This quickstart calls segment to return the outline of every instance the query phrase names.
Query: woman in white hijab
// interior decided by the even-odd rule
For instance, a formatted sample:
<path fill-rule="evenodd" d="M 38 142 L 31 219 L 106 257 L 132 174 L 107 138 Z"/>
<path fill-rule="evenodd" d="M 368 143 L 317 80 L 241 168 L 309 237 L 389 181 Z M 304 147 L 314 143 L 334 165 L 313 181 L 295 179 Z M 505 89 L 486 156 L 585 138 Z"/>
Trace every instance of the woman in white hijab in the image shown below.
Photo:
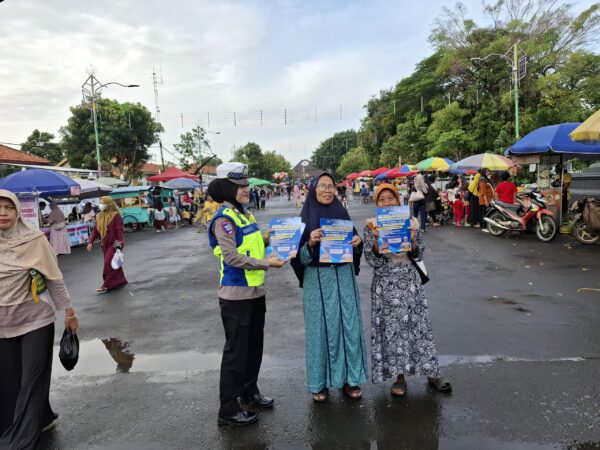
<path fill-rule="evenodd" d="M 19 200 L 13 193 L 0 189 L 0 422 L 0 449 L 34 449 L 42 430 L 51 427 L 57 417 L 50 407 L 49 400 L 54 332 L 55 310 L 65 310 L 65 327 L 75 333 L 78 327 L 78 322 L 60 271 L 55 253 L 43 233 L 27 224 L 21 217 Z"/>

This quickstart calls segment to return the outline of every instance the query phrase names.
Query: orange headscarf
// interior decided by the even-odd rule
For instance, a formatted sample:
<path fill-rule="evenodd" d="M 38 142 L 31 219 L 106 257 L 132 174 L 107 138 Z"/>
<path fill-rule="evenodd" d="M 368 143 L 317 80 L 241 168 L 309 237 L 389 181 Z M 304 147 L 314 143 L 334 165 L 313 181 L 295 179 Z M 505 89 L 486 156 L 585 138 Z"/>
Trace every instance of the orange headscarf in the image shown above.
<path fill-rule="evenodd" d="M 393 185 L 389 183 L 382 183 L 377 187 L 376 192 L 374 196 L 374 201 L 376 206 L 381 193 L 386 189 L 391 191 L 394 195 L 399 205 L 401 204 L 400 196 L 396 187 Z"/>

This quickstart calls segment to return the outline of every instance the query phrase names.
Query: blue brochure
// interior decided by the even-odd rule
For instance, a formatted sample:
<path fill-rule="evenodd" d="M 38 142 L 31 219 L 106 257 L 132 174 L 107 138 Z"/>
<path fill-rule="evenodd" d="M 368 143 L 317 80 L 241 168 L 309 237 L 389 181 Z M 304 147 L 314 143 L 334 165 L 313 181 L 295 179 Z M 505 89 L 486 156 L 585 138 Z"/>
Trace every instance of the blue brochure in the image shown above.
<path fill-rule="evenodd" d="M 267 256 L 277 255 L 278 259 L 286 261 L 296 256 L 302 234 L 305 228 L 305 224 L 301 222 L 300 216 L 290 218 L 275 218 L 271 219 L 269 228 L 271 229 L 270 244 L 266 252 Z"/>
<path fill-rule="evenodd" d="M 379 253 L 398 253 L 412 250 L 410 223 L 410 213 L 409 206 L 393 206 L 389 207 L 377 208 L 376 219 L 379 237 L 378 238 Z"/>
<path fill-rule="evenodd" d="M 319 261 L 323 263 L 346 263 L 353 262 L 353 249 L 350 243 L 353 237 L 353 222 L 346 220 L 328 219 L 320 218 L 320 227 L 322 230 L 322 237 L 320 245 L 320 254 Z"/>

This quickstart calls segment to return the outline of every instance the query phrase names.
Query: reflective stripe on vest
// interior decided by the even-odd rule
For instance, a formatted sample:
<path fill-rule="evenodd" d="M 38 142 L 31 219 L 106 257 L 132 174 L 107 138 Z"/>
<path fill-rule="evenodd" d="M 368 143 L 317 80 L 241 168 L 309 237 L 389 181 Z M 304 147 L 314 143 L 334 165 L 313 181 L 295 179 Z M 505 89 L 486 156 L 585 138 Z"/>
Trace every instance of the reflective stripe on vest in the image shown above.
<path fill-rule="evenodd" d="M 264 259 L 265 253 L 264 241 L 254 217 L 252 214 L 248 217 L 234 211 L 234 210 L 223 205 L 212 219 L 208 227 L 209 243 L 213 249 L 213 254 L 220 259 L 220 284 L 223 286 L 248 286 L 252 287 L 259 286 L 264 284 L 265 274 L 265 270 L 246 270 L 230 266 L 225 263 L 220 247 L 213 233 L 212 228 L 215 221 L 220 217 L 225 217 L 230 220 L 234 225 L 234 230 L 236 241 L 237 252 L 250 257 L 258 259 Z"/>

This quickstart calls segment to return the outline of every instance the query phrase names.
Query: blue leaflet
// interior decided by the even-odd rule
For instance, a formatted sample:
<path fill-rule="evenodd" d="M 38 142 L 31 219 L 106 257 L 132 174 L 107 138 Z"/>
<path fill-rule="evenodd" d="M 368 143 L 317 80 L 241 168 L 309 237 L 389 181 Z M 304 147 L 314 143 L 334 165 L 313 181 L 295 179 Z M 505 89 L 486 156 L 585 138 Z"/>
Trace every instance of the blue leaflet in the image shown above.
<path fill-rule="evenodd" d="M 302 234 L 305 228 L 305 224 L 301 222 L 300 217 L 292 217 L 290 218 L 275 218 L 271 219 L 269 228 L 271 229 L 270 244 L 266 251 L 267 256 L 276 255 L 278 259 L 286 261 L 296 256 Z"/>
<path fill-rule="evenodd" d="M 350 243 L 353 236 L 353 222 L 346 220 L 330 219 L 320 218 L 320 226 L 323 236 L 320 245 L 320 256 L 319 261 L 322 263 L 346 263 L 353 262 L 353 249 Z"/>
<path fill-rule="evenodd" d="M 389 207 L 377 208 L 376 217 L 379 237 L 378 240 L 379 253 L 397 253 L 412 250 L 410 224 L 410 211 L 408 206 L 393 206 Z"/>

